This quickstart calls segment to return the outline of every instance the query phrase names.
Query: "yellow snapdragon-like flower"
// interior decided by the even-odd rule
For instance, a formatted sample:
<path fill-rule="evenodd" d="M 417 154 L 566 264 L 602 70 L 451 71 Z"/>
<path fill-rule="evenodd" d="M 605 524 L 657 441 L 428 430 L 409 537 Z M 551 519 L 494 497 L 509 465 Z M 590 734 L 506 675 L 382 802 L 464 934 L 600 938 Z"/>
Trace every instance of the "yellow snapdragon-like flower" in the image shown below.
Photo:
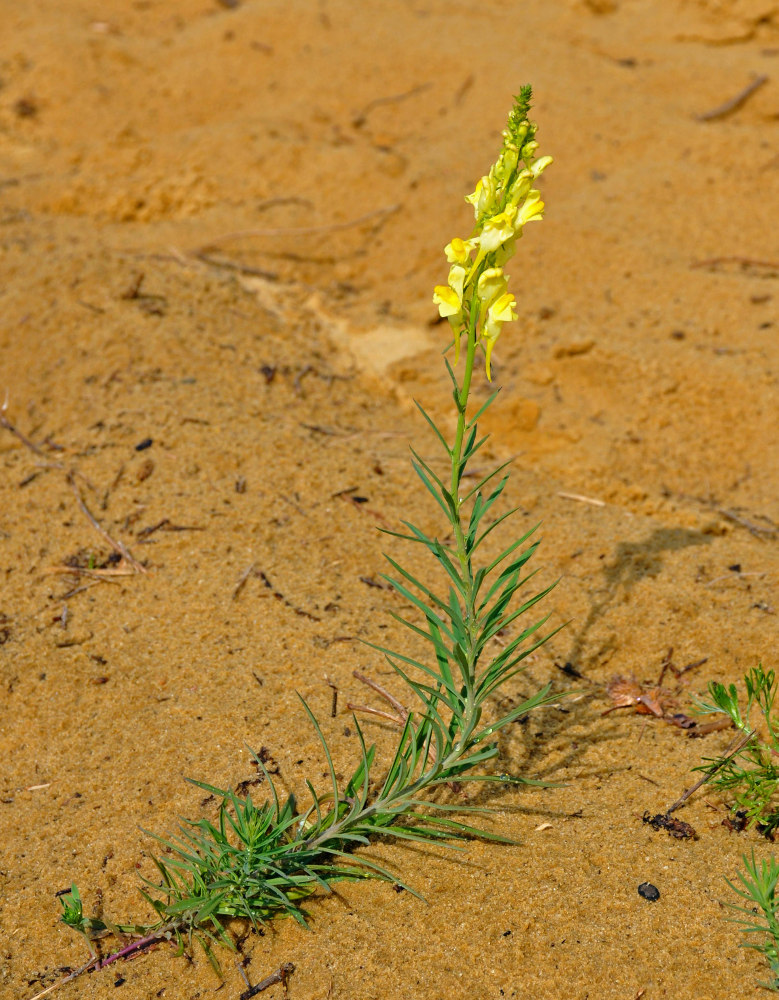
<path fill-rule="evenodd" d="M 543 216 L 543 211 L 546 204 L 541 200 L 539 191 L 531 191 L 527 199 L 519 209 L 517 216 L 517 227 L 520 228 L 527 222 L 535 220 L 540 220 Z"/>
<path fill-rule="evenodd" d="M 477 222 L 486 214 L 496 209 L 496 186 L 494 178 L 489 175 L 484 175 L 477 183 L 475 191 L 472 194 L 465 197 L 466 201 L 473 205 L 474 209 L 474 214 Z"/>
<path fill-rule="evenodd" d="M 442 318 L 448 318 L 459 315 L 462 311 L 462 302 L 461 298 L 450 286 L 439 286 L 434 287 L 433 302 L 439 306 L 439 313 Z"/>
<path fill-rule="evenodd" d="M 529 168 L 532 173 L 534 178 L 536 178 L 545 170 L 547 166 L 553 162 L 553 158 L 548 155 L 539 158 L 532 163 Z"/>
<path fill-rule="evenodd" d="M 517 313 L 515 307 L 515 296 L 510 293 L 504 293 L 490 305 L 481 332 L 485 350 L 486 377 L 491 381 L 491 353 L 499 336 L 504 323 L 517 319 Z"/>
<path fill-rule="evenodd" d="M 515 235 L 517 214 L 517 207 L 513 205 L 508 205 L 503 211 L 486 220 L 479 238 L 480 252 L 481 257 L 497 249 L 504 243 Z"/>
<path fill-rule="evenodd" d="M 449 263 L 463 266 L 469 261 L 471 251 L 478 242 L 472 239 L 465 241 L 460 238 L 456 237 L 445 247 L 446 258 Z"/>
<path fill-rule="evenodd" d="M 483 325 L 486 312 L 495 301 L 507 292 L 507 276 L 505 276 L 501 267 L 485 269 L 479 277 L 477 288 L 477 295 L 480 301 L 479 323 Z"/>
<path fill-rule="evenodd" d="M 448 285 L 434 287 L 433 302 L 438 305 L 440 317 L 448 319 L 453 331 L 455 343 L 455 365 L 459 359 L 459 343 L 464 323 L 463 304 L 464 285 L 467 274 L 466 270 L 461 264 L 454 264 L 450 269 L 448 281 Z"/>

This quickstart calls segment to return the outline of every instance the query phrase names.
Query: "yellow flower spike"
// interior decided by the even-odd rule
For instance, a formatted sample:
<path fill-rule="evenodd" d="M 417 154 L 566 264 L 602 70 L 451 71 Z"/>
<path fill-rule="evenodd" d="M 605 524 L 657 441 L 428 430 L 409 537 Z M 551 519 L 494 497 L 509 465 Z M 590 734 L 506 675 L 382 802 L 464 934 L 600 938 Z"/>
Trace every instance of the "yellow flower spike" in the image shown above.
<path fill-rule="evenodd" d="M 516 301 L 514 295 L 510 293 L 504 293 L 489 307 L 484 325 L 481 332 L 484 343 L 487 380 L 491 381 L 491 374 L 490 361 L 493 348 L 500 334 L 503 323 L 517 319 L 517 313 L 514 307 Z"/>
<path fill-rule="evenodd" d="M 552 160 L 550 156 L 537 157 L 536 126 L 529 118 L 531 87 L 521 87 L 502 133 L 502 146 L 495 161 L 465 200 L 473 207 L 476 222 L 472 236 L 466 240 L 455 238 L 445 247 L 445 254 L 450 266 L 447 286 L 436 286 L 434 298 L 441 316 L 448 320 L 454 332 L 456 363 L 463 333 L 470 338 L 473 330 L 485 353 L 487 377 L 491 380 L 491 355 L 504 323 L 517 319 L 516 298 L 508 292 L 508 280 L 502 269 L 513 255 L 526 223 L 543 217 L 544 205 L 540 193 L 533 185 Z M 464 386 L 469 386 L 472 371 L 474 342 L 470 340 Z"/>

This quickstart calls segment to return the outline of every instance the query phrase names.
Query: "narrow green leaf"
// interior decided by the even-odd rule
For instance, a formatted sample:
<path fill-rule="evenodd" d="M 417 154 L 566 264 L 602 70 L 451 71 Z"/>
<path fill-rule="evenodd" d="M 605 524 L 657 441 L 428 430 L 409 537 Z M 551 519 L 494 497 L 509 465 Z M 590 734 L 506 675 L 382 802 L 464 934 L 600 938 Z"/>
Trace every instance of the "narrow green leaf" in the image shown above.
<path fill-rule="evenodd" d="M 414 400 L 416 406 L 442 445 L 446 452 L 447 456 L 451 457 L 451 449 L 436 424 L 418 401 Z"/>
<path fill-rule="evenodd" d="M 493 402 L 501 390 L 498 388 L 493 391 L 484 404 L 478 409 L 476 413 L 466 425 L 466 428 L 469 429 L 476 424 L 478 420 Z"/>

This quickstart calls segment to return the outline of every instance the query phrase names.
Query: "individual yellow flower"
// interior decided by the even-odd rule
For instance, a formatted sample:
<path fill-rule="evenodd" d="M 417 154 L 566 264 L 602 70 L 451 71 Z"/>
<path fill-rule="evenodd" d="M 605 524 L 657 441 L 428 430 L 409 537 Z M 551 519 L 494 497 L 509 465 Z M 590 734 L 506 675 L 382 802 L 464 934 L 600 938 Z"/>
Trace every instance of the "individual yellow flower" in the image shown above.
<path fill-rule="evenodd" d="M 549 165 L 553 162 L 553 158 L 547 155 L 539 158 L 532 163 L 529 168 L 534 178 L 537 178 L 546 168 Z"/>
<path fill-rule="evenodd" d="M 464 285 L 467 273 L 465 267 L 459 264 L 453 264 L 449 271 L 448 281 L 450 288 L 455 291 L 461 303 L 462 303 Z"/>
<path fill-rule="evenodd" d="M 487 219 L 479 237 L 480 251 L 481 256 L 494 251 L 505 242 L 515 236 L 517 209 L 515 205 L 507 205 L 505 210 Z"/>
<path fill-rule="evenodd" d="M 445 286 L 436 286 L 434 290 L 433 302 L 438 305 L 440 317 L 448 319 L 454 333 L 455 351 L 455 365 L 459 359 L 460 338 L 464 321 L 463 312 L 463 290 L 467 272 L 460 264 L 454 264 L 451 268 L 449 274 L 449 284 Z"/>
<path fill-rule="evenodd" d="M 439 306 L 439 313 L 442 318 L 448 318 L 461 314 L 462 308 L 462 301 L 454 289 L 448 286 L 439 285 L 434 287 L 433 302 Z"/>
<path fill-rule="evenodd" d="M 540 197 L 540 193 L 536 190 L 532 190 L 523 205 L 519 208 L 516 221 L 517 229 L 521 228 L 527 221 L 540 220 L 543 216 L 543 211 L 545 204 Z"/>
<path fill-rule="evenodd" d="M 495 168 L 496 173 L 503 183 L 506 183 L 517 166 L 519 158 L 519 152 L 516 146 L 512 144 L 507 144 L 499 155 Z"/>
<path fill-rule="evenodd" d="M 487 268 L 480 275 L 477 286 L 477 293 L 480 303 L 479 323 L 483 324 L 485 315 L 490 306 L 507 291 L 507 279 L 501 267 Z"/>
<path fill-rule="evenodd" d="M 469 240 L 465 241 L 459 238 L 455 237 L 445 248 L 446 257 L 448 262 L 454 264 L 464 265 L 469 262 L 469 255 L 475 244 L 475 240 Z"/>
<path fill-rule="evenodd" d="M 465 197 L 466 201 L 473 205 L 475 217 L 477 221 L 497 207 L 496 202 L 496 187 L 494 178 L 489 175 L 484 175 L 477 183 L 475 191 L 472 194 Z"/>
<path fill-rule="evenodd" d="M 493 348 L 500 334 L 503 323 L 517 319 L 517 313 L 514 307 L 516 301 L 514 295 L 510 293 L 504 293 L 489 306 L 485 321 L 481 331 L 481 335 L 484 342 L 486 371 L 487 377 L 491 382 L 490 358 Z"/>
<path fill-rule="evenodd" d="M 508 199 L 508 203 L 517 206 L 530 192 L 534 179 L 531 170 L 524 168 L 517 176 L 513 182 L 510 189 Z"/>
<path fill-rule="evenodd" d="M 508 240 L 493 253 L 492 260 L 495 266 L 502 268 L 514 255 L 516 251 L 516 242 L 518 237 L 523 234 L 520 228 L 512 238 Z"/>
<path fill-rule="evenodd" d="M 530 161 L 538 147 L 538 142 L 531 140 L 523 145 L 522 152 L 522 158 L 526 163 Z"/>

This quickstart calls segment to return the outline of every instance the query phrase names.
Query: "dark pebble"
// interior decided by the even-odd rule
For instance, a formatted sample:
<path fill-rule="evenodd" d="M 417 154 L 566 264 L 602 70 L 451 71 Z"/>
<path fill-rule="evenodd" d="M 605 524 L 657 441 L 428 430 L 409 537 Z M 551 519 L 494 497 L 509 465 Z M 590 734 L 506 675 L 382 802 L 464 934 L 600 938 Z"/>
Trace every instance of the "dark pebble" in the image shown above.
<path fill-rule="evenodd" d="M 657 901 L 660 897 L 660 893 L 657 887 L 650 883 L 645 882 L 638 885 L 638 894 L 645 899 L 649 901 Z"/>
<path fill-rule="evenodd" d="M 137 452 L 145 450 L 152 446 L 154 440 L 150 438 L 146 438 L 134 447 Z"/>

